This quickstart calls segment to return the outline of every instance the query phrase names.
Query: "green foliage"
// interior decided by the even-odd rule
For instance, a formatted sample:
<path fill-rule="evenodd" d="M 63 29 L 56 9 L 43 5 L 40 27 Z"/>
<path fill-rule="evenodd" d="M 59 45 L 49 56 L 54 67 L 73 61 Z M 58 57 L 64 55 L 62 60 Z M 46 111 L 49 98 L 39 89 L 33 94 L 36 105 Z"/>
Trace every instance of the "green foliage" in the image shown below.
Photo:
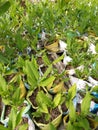
<path fill-rule="evenodd" d="M 19 125 L 22 120 L 22 114 L 24 110 L 24 108 L 23 108 L 18 112 L 16 108 L 13 107 L 11 110 L 11 112 L 9 116 L 8 128 L 13 130 Z M 25 124 L 26 125 L 22 124 L 24 125 L 20 125 L 19 129 L 21 130 L 22 128 L 26 127 L 25 130 L 27 127 L 29 125 Z"/>
<path fill-rule="evenodd" d="M 6 12 L 9 8 L 11 5 L 9 1 L 6 1 L 1 3 L 0 1 L 0 16 Z"/>

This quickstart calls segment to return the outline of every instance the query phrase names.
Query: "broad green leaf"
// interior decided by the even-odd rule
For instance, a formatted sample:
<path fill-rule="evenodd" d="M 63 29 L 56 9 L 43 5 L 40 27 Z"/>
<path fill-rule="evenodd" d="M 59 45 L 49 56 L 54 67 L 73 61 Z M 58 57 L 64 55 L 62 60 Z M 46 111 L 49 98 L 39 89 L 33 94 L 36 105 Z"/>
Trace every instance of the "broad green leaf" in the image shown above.
<path fill-rule="evenodd" d="M 46 65 L 50 65 L 51 63 L 46 54 L 45 53 L 42 57 L 43 60 Z"/>
<path fill-rule="evenodd" d="M 0 15 L 4 14 L 9 8 L 11 6 L 9 1 L 5 1 L 7 2 L 3 2 L 2 5 L 0 2 Z"/>
<path fill-rule="evenodd" d="M 70 120 L 67 125 L 67 129 L 65 130 L 74 130 L 74 128 L 73 124 L 71 124 Z"/>
<path fill-rule="evenodd" d="M 11 129 L 7 128 L 0 124 L 0 130 L 9 130 Z"/>
<path fill-rule="evenodd" d="M 56 130 L 55 126 L 51 123 L 49 123 L 49 130 Z"/>
<path fill-rule="evenodd" d="M 87 92 L 81 104 L 81 114 L 82 112 L 83 116 L 86 116 L 88 113 L 90 108 L 91 98 L 92 98 L 89 92 Z"/>
<path fill-rule="evenodd" d="M 6 98 L 2 98 L 2 102 L 6 105 L 9 105 L 11 101 L 10 100 L 9 98 L 4 99 Z"/>
<path fill-rule="evenodd" d="M 55 80 L 55 78 L 56 77 L 52 76 L 39 82 L 39 86 L 40 86 L 44 87 L 49 85 L 49 84 Z"/>
<path fill-rule="evenodd" d="M 84 127 L 84 130 L 90 130 L 90 126 L 88 120 L 85 118 L 80 118 L 78 122 L 75 122 L 75 126 L 79 127 L 83 129 Z M 86 127 L 85 128 L 85 126 L 86 126 Z"/>
<path fill-rule="evenodd" d="M 27 61 L 26 60 L 26 65 L 27 75 L 31 76 L 33 78 L 34 76 L 37 81 L 39 78 L 39 73 L 37 68 L 34 64 L 33 62 Z"/>
<path fill-rule="evenodd" d="M 46 114 L 50 113 L 48 111 L 47 105 L 43 103 L 40 107 L 41 108 L 39 108 L 42 113 L 48 113 Z"/>
<path fill-rule="evenodd" d="M 98 51 L 98 43 L 97 42 L 95 49 L 97 53 Z"/>
<path fill-rule="evenodd" d="M 37 95 L 36 100 L 39 106 L 41 106 L 45 104 L 48 106 L 51 106 L 52 104 L 51 100 L 43 91 L 39 91 Z"/>
<path fill-rule="evenodd" d="M 0 55 L 0 62 L 8 64 L 10 61 L 6 58 L 8 57 L 4 57 L 1 53 Z"/>
<path fill-rule="evenodd" d="M 70 121 L 74 122 L 76 119 L 76 110 L 72 101 L 70 101 L 69 106 L 69 115 Z"/>
<path fill-rule="evenodd" d="M 24 124 L 20 126 L 19 129 L 20 130 L 27 130 L 28 126 L 28 124 Z"/>
<path fill-rule="evenodd" d="M 25 109 L 25 107 L 23 107 L 19 112 L 17 115 L 16 120 L 16 127 L 22 120 L 22 115 Z"/>
<path fill-rule="evenodd" d="M 30 85 L 30 89 L 34 89 L 37 85 L 37 83 L 36 79 L 32 77 L 32 78 L 28 76 L 27 79 L 27 80 Z"/>
<path fill-rule="evenodd" d="M 5 80 L 0 73 L 0 91 L 7 91 L 7 85 Z"/>
<path fill-rule="evenodd" d="M 23 67 L 25 65 L 25 61 L 24 60 L 20 55 L 17 62 L 17 66 L 19 67 Z"/>
<path fill-rule="evenodd" d="M 96 86 L 92 88 L 91 91 L 92 92 L 98 92 L 98 86 Z"/>
<path fill-rule="evenodd" d="M 15 108 L 12 108 L 9 116 L 9 120 L 8 125 L 9 127 L 7 128 L 14 130 L 16 126 L 16 122 L 17 112 Z"/>
<path fill-rule="evenodd" d="M 69 88 L 68 93 L 69 98 L 72 99 L 75 97 L 76 93 L 76 84 L 75 84 Z"/>
<path fill-rule="evenodd" d="M 55 97 L 54 98 L 53 102 L 54 106 L 55 107 L 59 106 L 61 99 L 61 95 L 62 97 L 61 93 L 57 93 Z"/>

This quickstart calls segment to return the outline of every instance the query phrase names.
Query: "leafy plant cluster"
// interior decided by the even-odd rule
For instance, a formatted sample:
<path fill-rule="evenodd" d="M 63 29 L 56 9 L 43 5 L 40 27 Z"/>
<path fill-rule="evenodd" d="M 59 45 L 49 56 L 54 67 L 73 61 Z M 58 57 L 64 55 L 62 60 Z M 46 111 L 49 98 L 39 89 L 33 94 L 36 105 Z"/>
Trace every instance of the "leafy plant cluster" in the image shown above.
<path fill-rule="evenodd" d="M 98 58 L 98 44 L 97 46 L 98 38 L 98 16 L 98 2 L 95 0 L 83 0 L 85 1 L 77 0 L 58 0 L 54 2 L 47 0 L 41 1 L 37 3 L 33 3 L 28 0 L 14 0 L 5 1 L 1 0 L 0 3 L 0 97 L 2 100 L 3 105 L 11 107 L 11 111 L 9 115 L 9 120 L 6 128 L 0 124 L 0 129 L 5 130 L 12 130 L 16 129 L 22 130 L 22 129 L 26 130 L 29 124 L 21 124 L 22 120 L 22 115 L 24 111 L 24 106 L 19 112 L 19 108 L 23 103 L 25 99 L 32 105 L 30 100 L 30 96 L 34 94 L 36 89 L 38 90 L 35 100 L 37 108 L 32 108 L 33 112 L 29 112 L 32 120 L 45 115 L 46 122 L 48 122 L 50 130 L 56 129 L 54 124 L 50 122 L 52 118 L 50 114 L 52 110 L 58 108 L 60 111 L 61 117 L 63 112 L 62 107 L 63 103 L 67 108 L 68 116 L 69 120 L 68 120 L 66 129 L 71 130 L 76 130 L 81 129 L 90 130 L 91 128 L 88 118 L 89 116 L 93 117 L 96 122 L 98 121 L 96 114 L 92 114 L 89 110 L 90 110 L 90 104 L 94 97 L 90 94 L 93 92 L 98 92 L 96 84 L 92 89 L 91 86 L 86 86 L 83 92 L 83 99 L 79 113 L 78 112 L 74 105 L 73 100 L 78 92 L 77 91 L 77 85 L 75 84 L 70 86 L 69 83 L 70 79 L 68 75 L 68 67 L 75 68 L 75 69 L 79 66 L 83 65 L 84 67 L 83 71 L 76 70 L 75 77 L 87 80 L 89 76 L 91 76 L 98 81 L 98 71 L 97 73 L 98 65 L 97 66 Z M 57 44 L 59 40 L 64 40 L 67 44 L 67 50 L 66 55 L 71 56 L 72 60 L 67 67 L 65 66 L 64 70 L 60 72 L 59 63 L 60 67 L 63 62 L 64 56 L 65 54 L 57 48 L 57 51 L 54 45 L 50 46 L 50 50 L 48 50 L 49 46 L 46 48 L 46 42 L 51 45 L 50 41 L 57 42 Z M 88 51 L 89 47 L 91 43 L 94 43 L 95 47 L 96 55 Z M 45 39 L 41 38 L 43 33 L 45 33 Z M 56 54 L 56 59 L 51 56 Z M 56 52 L 51 52 L 54 50 Z M 98 102 L 98 99 L 95 100 Z M 65 85 L 68 84 L 68 86 Z"/>

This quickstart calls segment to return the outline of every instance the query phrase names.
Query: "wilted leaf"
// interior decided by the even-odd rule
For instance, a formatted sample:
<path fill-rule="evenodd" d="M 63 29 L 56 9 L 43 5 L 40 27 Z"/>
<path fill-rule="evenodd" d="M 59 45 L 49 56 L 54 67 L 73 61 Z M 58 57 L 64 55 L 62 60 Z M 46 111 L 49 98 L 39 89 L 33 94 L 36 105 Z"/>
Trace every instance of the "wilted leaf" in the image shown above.
<path fill-rule="evenodd" d="M 45 45 L 45 48 L 53 52 L 57 52 L 59 50 L 58 41 L 54 42 L 53 44 L 49 45 Z"/>
<path fill-rule="evenodd" d="M 60 92 L 62 90 L 66 91 L 64 89 L 64 82 L 62 80 L 59 84 L 54 87 L 50 89 L 50 92 L 55 93 Z"/>

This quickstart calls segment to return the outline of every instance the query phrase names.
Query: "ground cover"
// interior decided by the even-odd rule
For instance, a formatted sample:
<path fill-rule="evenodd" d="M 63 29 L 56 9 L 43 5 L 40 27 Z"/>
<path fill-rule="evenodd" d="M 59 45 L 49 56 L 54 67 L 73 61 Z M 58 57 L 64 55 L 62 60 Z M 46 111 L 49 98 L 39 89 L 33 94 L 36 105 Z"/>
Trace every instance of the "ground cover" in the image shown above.
<path fill-rule="evenodd" d="M 98 70 L 98 16 L 98 4 L 97 0 L 90 1 L 86 0 L 83 1 L 79 0 L 55 0 L 57 1 L 44 0 L 37 2 L 26 0 L 11 0 L 7 1 L 1 0 L 0 3 L 0 129 L 3 130 L 33 130 L 37 129 L 48 130 L 58 130 L 60 124 L 63 124 L 63 129 L 68 130 L 87 130 L 98 129 Z"/>

